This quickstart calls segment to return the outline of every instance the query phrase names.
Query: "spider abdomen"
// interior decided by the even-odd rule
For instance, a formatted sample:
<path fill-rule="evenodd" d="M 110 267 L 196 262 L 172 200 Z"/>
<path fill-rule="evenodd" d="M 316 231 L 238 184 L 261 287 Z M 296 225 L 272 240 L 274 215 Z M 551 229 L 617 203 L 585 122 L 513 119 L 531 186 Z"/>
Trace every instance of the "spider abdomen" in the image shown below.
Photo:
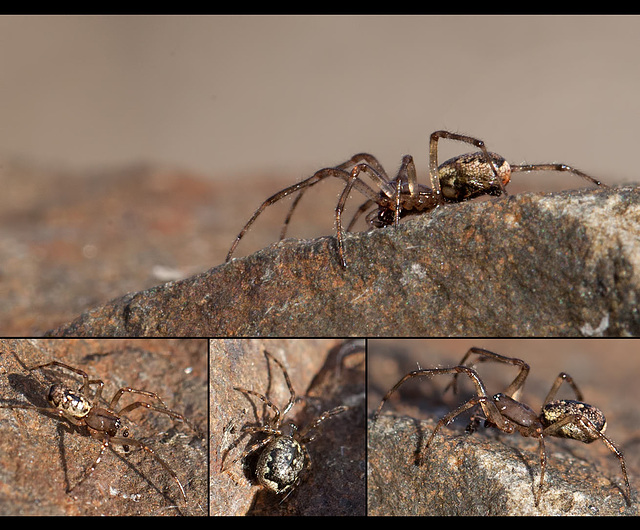
<path fill-rule="evenodd" d="M 497 181 L 492 167 L 481 152 L 461 155 L 450 159 L 442 163 L 438 169 L 438 176 L 442 192 L 446 200 L 456 202 L 468 200 L 485 194 L 498 195 L 502 193 L 504 186 L 509 183 L 511 171 L 508 162 L 502 157 L 494 153 L 489 153 L 496 167 L 498 176 L 503 183 Z"/>
<path fill-rule="evenodd" d="M 279 436 L 267 444 L 261 454 L 256 467 L 256 475 L 259 483 L 268 489 L 276 493 L 281 494 L 293 488 L 298 482 L 305 465 L 305 454 L 299 442 L 290 436 Z"/>
<path fill-rule="evenodd" d="M 579 421 L 572 421 L 572 418 L 582 417 L 589 421 L 598 432 L 603 433 L 606 429 L 606 420 L 604 414 L 598 408 L 583 402 L 572 400 L 559 400 L 547 403 L 542 410 L 541 420 L 545 426 L 556 424 L 566 421 L 566 424 L 560 426 L 554 435 L 560 437 L 569 438 L 588 443 L 589 443 L 599 438 L 588 429 L 581 428 Z"/>
<path fill-rule="evenodd" d="M 50 388 L 47 398 L 52 405 L 62 411 L 77 419 L 83 418 L 90 412 L 92 407 L 90 402 L 81 394 L 73 391 L 59 384 L 53 384 Z"/>

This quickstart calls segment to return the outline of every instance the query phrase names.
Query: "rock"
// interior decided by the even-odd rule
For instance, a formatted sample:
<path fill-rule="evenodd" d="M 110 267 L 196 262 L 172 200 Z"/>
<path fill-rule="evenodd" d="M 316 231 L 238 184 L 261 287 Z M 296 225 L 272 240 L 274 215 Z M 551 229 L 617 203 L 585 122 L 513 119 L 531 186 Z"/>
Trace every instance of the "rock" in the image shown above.
<path fill-rule="evenodd" d="M 546 442 L 547 460 L 544 491 L 538 508 L 534 503 L 534 490 L 539 483 L 540 463 L 537 440 L 516 435 L 494 435 L 482 431 L 466 435 L 462 428 L 445 428 L 436 435 L 428 451 L 424 452 L 424 445 L 436 422 L 433 418 L 421 421 L 405 416 L 401 417 L 383 413 L 376 423 L 369 422 L 368 471 L 368 515 L 637 515 L 638 505 L 635 500 L 630 508 L 623 497 L 624 483 L 620 472 L 617 476 L 607 476 L 594 465 L 559 449 L 550 442 Z M 421 466 L 416 464 L 419 451 L 426 457 Z"/>
<path fill-rule="evenodd" d="M 571 191 L 554 194 L 525 194 L 492 200 L 451 205 L 405 222 L 397 230 L 392 227 L 347 235 L 346 244 L 347 270 L 340 268 L 333 236 L 308 241 L 286 240 L 193 277 L 127 295 L 85 313 L 72 322 L 49 332 L 55 336 L 247 336 L 270 335 L 322 336 L 624 336 L 640 334 L 638 299 L 640 288 L 640 191 L 636 188 Z"/>

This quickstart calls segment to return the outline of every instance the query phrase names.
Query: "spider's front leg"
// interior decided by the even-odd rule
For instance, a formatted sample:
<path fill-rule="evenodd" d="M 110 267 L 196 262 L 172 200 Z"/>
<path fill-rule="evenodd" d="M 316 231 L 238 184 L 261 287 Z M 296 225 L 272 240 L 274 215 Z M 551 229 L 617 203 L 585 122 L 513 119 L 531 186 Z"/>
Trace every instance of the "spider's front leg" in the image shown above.
<path fill-rule="evenodd" d="M 294 202 L 288 214 L 281 235 L 282 237 L 286 232 L 286 226 L 301 196 L 300 194 L 310 187 L 315 185 L 326 178 L 333 177 L 348 181 L 350 173 L 342 168 L 343 164 L 341 166 L 321 169 L 308 178 L 281 190 L 270 197 L 263 202 L 247 222 L 238 235 L 232 245 L 228 253 L 225 261 L 229 261 L 238 245 L 243 237 L 259 216 L 267 207 L 292 194 L 299 192 L 298 196 Z M 375 191 L 368 186 L 364 181 L 359 180 L 354 186 L 362 193 L 366 196 L 372 199 L 376 197 Z"/>
<path fill-rule="evenodd" d="M 530 370 L 529 365 L 524 361 L 517 358 L 507 357 L 482 348 L 472 347 L 466 353 L 458 364 L 474 368 L 477 363 L 493 361 L 513 365 L 519 367 L 519 372 L 503 393 L 512 398 L 517 400 Z M 459 374 L 454 374 L 452 379 L 445 389 L 445 393 L 450 387 L 455 395 L 457 392 L 457 379 Z M 473 355 L 478 356 L 470 362 L 466 361 Z"/>
<path fill-rule="evenodd" d="M 126 393 L 148 397 L 157 401 L 161 406 L 154 405 L 145 401 L 136 401 L 125 406 L 117 411 L 117 415 L 122 415 L 141 407 L 166 415 L 189 426 L 196 434 L 201 434 L 197 428 L 183 415 L 168 408 L 164 402 L 157 393 L 148 391 L 140 390 L 129 387 L 122 387 L 114 394 L 109 407 L 111 411 L 116 411 L 116 406 L 123 395 Z"/>
<path fill-rule="evenodd" d="M 388 180 L 385 170 L 375 156 L 368 153 L 358 153 L 346 161 L 332 169 L 341 173 L 335 173 L 341 175 L 348 181 L 350 173 L 350 169 L 354 166 L 360 163 L 365 163 L 371 167 L 386 180 Z M 299 191 L 292 203 L 282 228 L 280 236 L 280 240 L 285 238 L 292 215 L 303 195 L 311 186 L 307 186 Z M 359 191 L 369 198 L 366 204 L 373 202 L 372 196 L 373 191 L 362 187 Z M 346 231 L 348 231 L 357 218 L 355 215 Z M 327 169 L 320 171 L 329 171 Z M 361 209 L 366 209 L 366 206 Z"/>
<path fill-rule="evenodd" d="M 366 163 L 359 163 L 352 168 L 335 210 L 337 246 L 341 264 L 343 268 L 347 267 L 344 249 L 344 230 L 342 226 L 342 214 L 347 200 L 354 186 L 364 184 L 359 174 L 363 173 L 370 177 L 380 190 L 380 194 L 368 195 L 371 202 L 378 203 L 381 209 L 385 209 L 383 205 L 389 203 L 394 204 L 394 225 L 398 227 L 401 210 L 401 197 L 404 183 L 406 182 L 413 195 L 416 185 L 416 173 L 412 157 L 408 155 L 403 158 L 403 162 L 397 178 L 392 181 L 387 180 L 385 173 L 381 173 L 373 167 Z M 361 211 L 362 206 L 356 213 L 357 217 Z M 381 200 L 382 196 L 388 200 Z"/>

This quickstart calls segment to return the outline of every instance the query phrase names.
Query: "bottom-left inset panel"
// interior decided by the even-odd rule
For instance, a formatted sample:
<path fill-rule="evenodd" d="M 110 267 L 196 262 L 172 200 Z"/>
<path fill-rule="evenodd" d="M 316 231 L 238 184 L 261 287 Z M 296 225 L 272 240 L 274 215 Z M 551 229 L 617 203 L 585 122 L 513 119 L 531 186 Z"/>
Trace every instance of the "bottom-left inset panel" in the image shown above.
<path fill-rule="evenodd" d="M 208 343 L 203 339 L 0 339 L 0 515 L 208 515 L 207 443 Z"/>

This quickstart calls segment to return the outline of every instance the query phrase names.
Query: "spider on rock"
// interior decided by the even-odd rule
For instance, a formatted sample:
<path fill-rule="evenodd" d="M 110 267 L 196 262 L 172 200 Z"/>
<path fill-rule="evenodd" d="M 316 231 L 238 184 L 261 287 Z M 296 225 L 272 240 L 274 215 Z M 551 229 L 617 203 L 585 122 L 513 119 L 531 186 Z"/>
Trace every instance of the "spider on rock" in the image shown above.
<path fill-rule="evenodd" d="M 509 434 L 518 432 L 524 437 L 538 438 L 540 457 L 540 479 L 538 487 L 534 492 L 534 502 L 537 507 L 542 497 L 547 458 L 544 440 L 550 436 L 575 439 L 587 444 L 600 439 L 619 460 L 626 487 L 625 501 L 630 506 L 631 490 L 623 454 L 605 434 L 606 424 L 604 414 L 597 408 L 584 402 L 582 394 L 570 376 L 563 372 L 558 375 L 545 399 L 539 414 L 527 405 L 517 400 L 530 369 L 523 360 L 503 356 L 481 348 L 471 348 L 457 366 L 445 368 L 421 369 L 408 373 L 385 394 L 373 417 L 373 422 L 377 420 L 386 401 L 407 381 L 415 377 L 453 374 L 453 379 L 447 387 L 457 391 L 457 379 L 460 374 L 468 375 L 475 387 L 476 395 L 439 420 L 425 445 L 424 451 L 428 450 L 437 432 L 465 411 L 476 409 L 477 413 L 472 416 L 467 431 L 474 432 L 483 418 L 485 427 L 492 427 Z M 519 372 L 503 393 L 498 393 L 491 397 L 487 393 L 483 382 L 474 368 L 475 364 L 488 361 L 499 362 L 519 367 Z M 576 396 L 576 400 L 554 400 L 562 382 L 569 384 Z M 418 462 L 418 466 L 425 460 L 423 455 Z M 473 354 L 478 357 L 467 362 Z"/>
<path fill-rule="evenodd" d="M 0 409 L 14 409 L 31 410 L 55 417 L 72 425 L 78 432 L 89 435 L 102 442 L 99 454 L 74 485 L 67 488 L 67 493 L 71 493 L 90 477 L 101 461 L 107 449 L 114 445 L 121 446 L 126 454 L 133 447 L 137 447 L 152 457 L 171 477 L 179 489 L 182 498 L 187 504 L 187 496 L 182 483 L 170 465 L 145 443 L 129 436 L 129 430 L 123 423 L 123 416 L 133 410 L 140 408 L 166 415 L 174 420 L 185 424 L 198 433 L 195 427 L 181 414 L 169 409 L 157 393 L 128 387 L 123 387 L 117 390 L 106 406 L 100 405 L 104 383 L 101 379 L 91 379 L 85 371 L 62 362 L 55 360 L 29 367 L 28 368 L 13 350 L 12 353 L 22 368 L 30 373 L 47 369 L 58 369 L 82 378 L 82 383 L 77 391 L 58 381 L 50 385 L 46 398 L 50 408 L 20 403 L 0 404 Z M 135 401 L 122 406 L 119 401 L 126 394 L 148 398 L 152 402 L 144 401 Z M 96 388 L 92 396 L 92 388 Z"/>
<path fill-rule="evenodd" d="M 264 420 L 262 424 L 255 426 L 245 426 L 242 430 L 243 435 L 226 451 L 225 456 L 246 434 L 266 436 L 247 448 L 240 456 L 232 461 L 235 463 L 262 449 L 255 468 L 255 475 L 258 483 L 269 491 L 286 497 L 299 483 L 303 474 L 311 465 L 311 459 L 306 444 L 314 440 L 319 432 L 314 432 L 324 421 L 349 409 L 347 406 L 339 406 L 324 412 L 308 425 L 300 430 L 293 422 L 284 422 L 286 416 L 296 402 L 296 395 L 285 367 L 275 356 L 265 350 L 264 354 L 276 364 L 282 372 L 290 394 L 289 401 L 282 411 L 266 396 L 256 391 L 239 387 L 233 387 L 238 391 L 258 398 L 273 412 L 273 416 Z M 221 467 L 224 471 L 224 458 Z"/>
<path fill-rule="evenodd" d="M 433 210 L 447 203 L 458 203 L 483 195 L 498 196 L 505 193 L 513 172 L 546 171 L 562 171 L 572 173 L 598 186 L 607 187 L 600 181 L 570 166 L 560 163 L 511 165 L 502 156 L 488 151 L 483 141 L 470 136 L 441 130 L 431 134 L 429 149 L 429 170 L 430 188 L 418 182 L 412 155 L 405 155 L 395 178 L 390 178 L 376 158 L 368 153 L 359 153 L 338 166 L 321 169 L 308 178 L 281 190 L 264 201 L 241 230 L 229 250 L 226 261 L 230 260 L 241 239 L 265 208 L 292 194 L 297 193 L 290 207 L 279 238 L 284 239 L 292 215 L 305 191 L 328 177 L 343 179 L 346 183 L 335 210 L 336 232 L 338 252 L 342 268 L 347 266 L 344 247 L 344 235 L 342 215 L 346 202 L 353 188 L 366 197 L 366 201 L 358 208 L 347 227 L 347 231 L 351 230 L 360 216 L 370 210 L 365 219 L 373 229 L 392 225 L 398 227 L 401 218 Z M 479 151 L 456 156 L 438 165 L 438 143 L 439 139 L 451 139 L 475 146 Z M 372 183 L 367 183 L 363 177 L 368 177 Z"/>

